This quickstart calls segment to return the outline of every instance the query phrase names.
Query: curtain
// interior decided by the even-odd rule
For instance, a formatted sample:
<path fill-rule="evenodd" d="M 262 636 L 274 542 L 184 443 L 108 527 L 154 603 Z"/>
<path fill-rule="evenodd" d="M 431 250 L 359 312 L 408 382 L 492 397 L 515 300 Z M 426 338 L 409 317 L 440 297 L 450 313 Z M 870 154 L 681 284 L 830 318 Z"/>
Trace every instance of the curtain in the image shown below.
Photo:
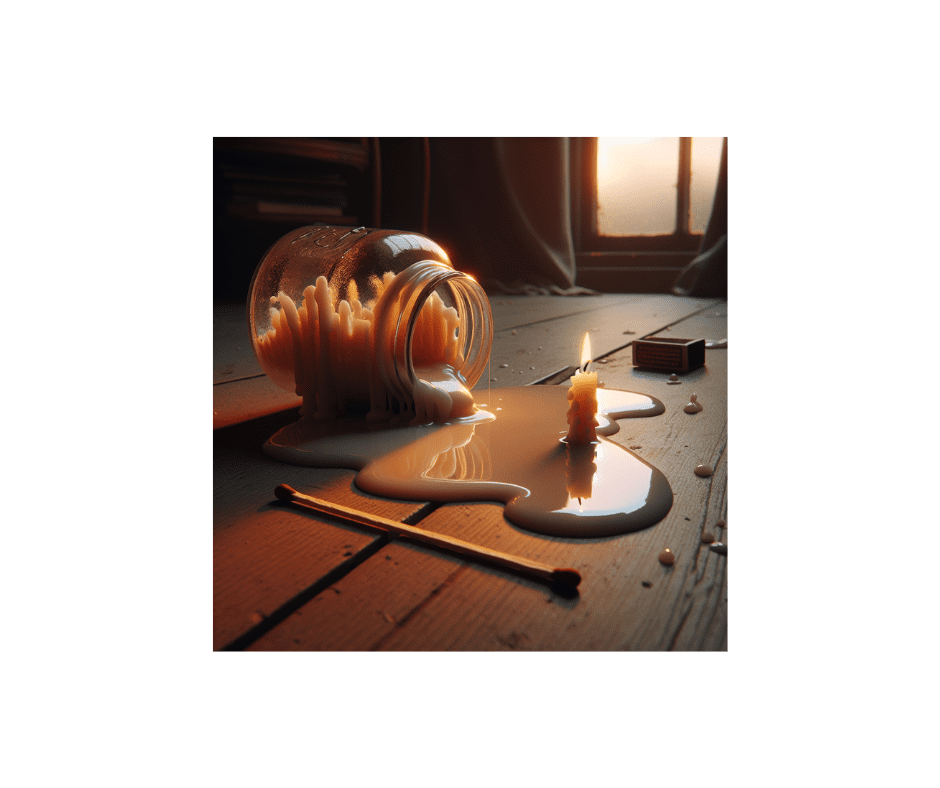
<path fill-rule="evenodd" d="M 575 282 L 575 252 L 571 229 L 570 180 L 572 167 L 568 138 L 431 138 L 431 178 L 428 234 L 446 249 L 456 267 L 474 275 L 484 286 L 521 284 L 570 288 Z"/>
<path fill-rule="evenodd" d="M 719 171 L 712 211 L 697 255 L 678 276 L 673 286 L 673 294 L 685 296 L 708 297 L 727 297 L 727 154 L 728 138 L 724 137 Z"/>

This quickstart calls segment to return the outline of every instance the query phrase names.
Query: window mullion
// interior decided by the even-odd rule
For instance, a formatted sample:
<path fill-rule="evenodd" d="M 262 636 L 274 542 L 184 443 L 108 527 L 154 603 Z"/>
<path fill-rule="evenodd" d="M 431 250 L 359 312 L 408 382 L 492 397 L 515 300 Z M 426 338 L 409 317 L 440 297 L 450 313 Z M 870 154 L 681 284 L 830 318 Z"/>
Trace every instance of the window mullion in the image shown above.
<path fill-rule="evenodd" d="M 690 209 L 691 161 L 692 137 L 679 137 L 679 156 L 677 180 L 677 198 L 676 235 L 685 236 L 689 235 Z"/>

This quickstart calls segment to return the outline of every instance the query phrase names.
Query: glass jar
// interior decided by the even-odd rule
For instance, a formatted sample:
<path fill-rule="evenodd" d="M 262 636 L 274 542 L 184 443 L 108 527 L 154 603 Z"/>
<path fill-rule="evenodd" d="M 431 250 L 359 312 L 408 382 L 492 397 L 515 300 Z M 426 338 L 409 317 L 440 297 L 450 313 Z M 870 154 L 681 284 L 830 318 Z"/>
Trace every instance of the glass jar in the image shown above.
<path fill-rule="evenodd" d="M 369 420 L 406 420 L 416 424 L 473 418 L 477 411 L 469 391 L 487 368 L 492 340 L 492 318 L 488 299 L 479 284 L 470 276 L 454 269 L 443 249 L 431 239 L 416 233 L 358 227 L 306 226 L 286 234 L 269 249 L 254 272 L 248 299 L 248 324 L 254 351 L 263 370 L 278 386 L 302 396 L 301 416 L 321 419 L 364 412 Z"/>

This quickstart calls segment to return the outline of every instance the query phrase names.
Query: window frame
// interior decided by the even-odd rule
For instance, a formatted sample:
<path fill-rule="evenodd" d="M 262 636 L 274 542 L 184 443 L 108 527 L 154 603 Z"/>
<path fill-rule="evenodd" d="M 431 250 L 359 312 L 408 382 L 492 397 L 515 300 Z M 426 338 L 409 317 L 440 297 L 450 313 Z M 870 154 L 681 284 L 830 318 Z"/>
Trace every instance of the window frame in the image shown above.
<path fill-rule="evenodd" d="M 572 188 L 571 198 L 573 235 L 576 255 L 576 279 L 578 285 L 609 292 L 669 292 L 677 276 L 698 253 L 704 234 L 689 232 L 691 169 L 691 137 L 680 137 L 677 173 L 676 226 L 671 234 L 630 236 L 602 236 L 597 232 L 597 161 L 598 137 L 571 138 Z"/>

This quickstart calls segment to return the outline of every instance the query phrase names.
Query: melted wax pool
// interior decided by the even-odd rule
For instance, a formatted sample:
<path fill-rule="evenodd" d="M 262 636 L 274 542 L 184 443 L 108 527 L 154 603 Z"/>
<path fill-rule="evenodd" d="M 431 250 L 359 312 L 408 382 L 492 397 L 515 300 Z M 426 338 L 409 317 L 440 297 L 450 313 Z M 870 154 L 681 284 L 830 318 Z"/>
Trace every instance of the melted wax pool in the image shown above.
<path fill-rule="evenodd" d="M 659 470 L 623 447 L 602 437 L 618 432 L 617 418 L 656 416 L 665 411 L 662 402 L 651 397 L 626 391 L 598 389 L 598 441 L 587 445 L 566 444 L 567 386 L 528 386 L 489 392 L 490 402 L 469 420 L 419 426 L 376 425 L 355 417 L 324 421 L 302 421 L 283 428 L 266 443 L 263 450 L 275 459 L 296 465 L 358 469 L 354 484 L 365 492 L 389 498 L 454 502 L 487 501 L 504 502 L 506 519 L 525 529 L 538 533 L 568 537 L 600 537 L 640 530 L 659 522 L 670 510 L 674 496 L 666 478 Z"/>

